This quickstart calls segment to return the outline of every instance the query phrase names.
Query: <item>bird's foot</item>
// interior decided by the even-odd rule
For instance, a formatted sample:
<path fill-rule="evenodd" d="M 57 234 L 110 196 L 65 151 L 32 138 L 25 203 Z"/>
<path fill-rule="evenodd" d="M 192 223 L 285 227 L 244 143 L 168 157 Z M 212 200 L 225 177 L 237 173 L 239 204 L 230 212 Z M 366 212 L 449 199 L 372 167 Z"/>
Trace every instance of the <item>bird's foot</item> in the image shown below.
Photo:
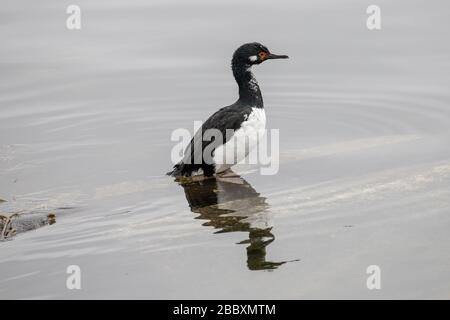
<path fill-rule="evenodd" d="M 216 174 L 216 177 L 228 178 L 233 177 L 240 177 L 239 175 L 230 169 L 228 169 L 224 171 Z"/>
<path fill-rule="evenodd" d="M 237 184 L 244 184 L 244 182 L 242 178 L 237 174 L 230 169 L 227 169 L 226 171 L 216 174 L 216 180 L 222 182 L 232 183 Z"/>
<path fill-rule="evenodd" d="M 192 183 L 199 182 L 211 179 L 214 179 L 214 176 L 195 175 L 196 176 L 187 176 L 189 177 L 183 176 L 179 176 L 175 178 L 175 181 L 182 185 L 184 184 L 188 184 Z"/>

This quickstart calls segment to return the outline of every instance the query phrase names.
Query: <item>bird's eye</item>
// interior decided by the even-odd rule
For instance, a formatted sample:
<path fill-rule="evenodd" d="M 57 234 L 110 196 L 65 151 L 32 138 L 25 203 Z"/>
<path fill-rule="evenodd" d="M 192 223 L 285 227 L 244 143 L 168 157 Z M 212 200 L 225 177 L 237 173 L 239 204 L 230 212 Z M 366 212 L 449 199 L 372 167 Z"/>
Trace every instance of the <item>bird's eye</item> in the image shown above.
<path fill-rule="evenodd" d="M 267 54 L 266 52 L 262 51 L 258 53 L 259 58 L 262 60 L 264 60 L 266 58 Z"/>

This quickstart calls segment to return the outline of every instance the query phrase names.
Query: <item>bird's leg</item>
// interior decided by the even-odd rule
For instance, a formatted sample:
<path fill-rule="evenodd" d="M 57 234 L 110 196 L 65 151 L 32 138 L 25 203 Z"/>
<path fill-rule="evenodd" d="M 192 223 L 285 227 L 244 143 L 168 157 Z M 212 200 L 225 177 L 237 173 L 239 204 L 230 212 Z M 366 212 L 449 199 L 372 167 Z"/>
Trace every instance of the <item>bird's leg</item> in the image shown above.
<path fill-rule="evenodd" d="M 216 177 L 228 178 L 229 177 L 240 177 L 240 176 L 230 169 L 228 169 L 224 171 L 216 174 Z"/>
<path fill-rule="evenodd" d="M 244 184 L 244 182 L 242 178 L 237 174 L 230 169 L 228 169 L 223 172 L 219 173 L 216 174 L 216 180 L 222 182 L 232 183 L 237 184 Z"/>
<path fill-rule="evenodd" d="M 196 182 L 201 181 L 212 179 L 214 179 L 214 176 L 197 175 L 191 177 L 192 181 Z"/>
<path fill-rule="evenodd" d="M 194 176 L 188 176 L 190 177 L 182 176 L 176 177 L 175 181 L 176 181 L 180 184 L 187 184 L 195 182 L 199 182 L 211 179 L 215 178 L 212 176 L 196 175 Z"/>

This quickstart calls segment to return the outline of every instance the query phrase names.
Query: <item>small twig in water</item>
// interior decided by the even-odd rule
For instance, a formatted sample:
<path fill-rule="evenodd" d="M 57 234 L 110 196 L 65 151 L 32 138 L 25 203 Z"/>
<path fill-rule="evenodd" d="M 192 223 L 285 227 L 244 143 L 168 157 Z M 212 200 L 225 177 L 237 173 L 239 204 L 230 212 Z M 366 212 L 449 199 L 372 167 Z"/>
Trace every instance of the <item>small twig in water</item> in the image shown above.
<path fill-rule="evenodd" d="M 2 232 L 1 230 L 0 237 L 0 241 L 3 240 L 5 240 L 15 235 L 16 231 L 13 227 L 12 229 L 11 223 L 12 219 L 19 216 L 19 214 L 15 213 L 9 216 L 0 215 L 0 220 L 2 221 L 3 225 Z"/>

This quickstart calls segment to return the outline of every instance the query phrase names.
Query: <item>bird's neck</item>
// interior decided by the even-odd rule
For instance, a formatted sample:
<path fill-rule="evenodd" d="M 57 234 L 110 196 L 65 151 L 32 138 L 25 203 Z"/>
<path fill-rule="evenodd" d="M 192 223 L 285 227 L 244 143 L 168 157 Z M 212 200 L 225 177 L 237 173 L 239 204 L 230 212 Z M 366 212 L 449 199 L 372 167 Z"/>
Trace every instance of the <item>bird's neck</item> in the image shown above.
<path fill-rule="evenodd" d="M 233 61 L 232 66 L 233 74 L 237 83 L 239 87 L 239 102 L 258 108 L 263 108 L 263 101 L 261 92 L 258 84 L 251 70 L 251 65 L 245 64 L 240 64 Z"/>

